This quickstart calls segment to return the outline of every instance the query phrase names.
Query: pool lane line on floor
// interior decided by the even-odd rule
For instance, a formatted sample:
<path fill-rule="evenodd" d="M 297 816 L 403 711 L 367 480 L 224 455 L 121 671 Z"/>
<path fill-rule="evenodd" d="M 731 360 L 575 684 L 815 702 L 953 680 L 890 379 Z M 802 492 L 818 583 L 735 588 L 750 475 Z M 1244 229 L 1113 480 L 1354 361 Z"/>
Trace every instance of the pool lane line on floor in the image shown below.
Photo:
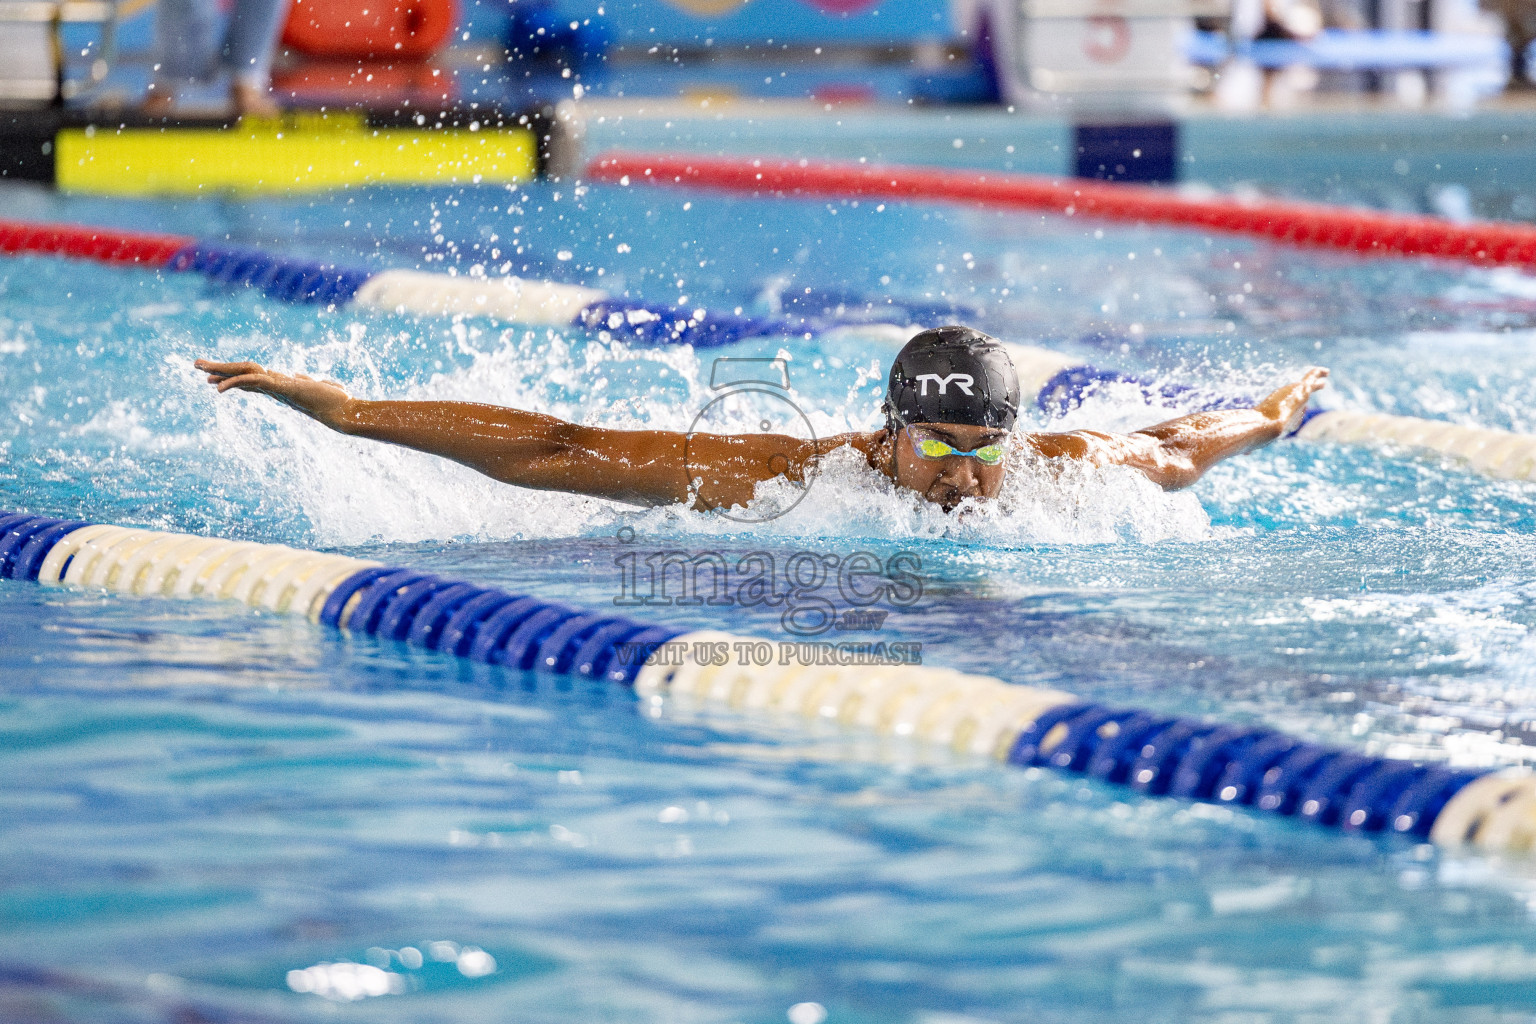
<path fill-rule="evenodd" d="M 257 249 L 202 242 L 183 236 L 115 231 L 70 225 L 0 221 L 0 254 L 40 253 L 198 273 L 219 283 L 248 285 L 280 301 L 338 306 L 349 304 L 429 315 L 475 315 L 511 322 L 595 330 L 601 339 L 643 344 L 690 344 L 698 348 L 718 347 L 757 337 L 808 336 L 851 330 L 868 342 L 895 350 L 915 327 L 878 319 L 883 309 L 875 302 L 854 303 L 861 312 L 845 317 L 783 315 L 763 317 L 651 304 L 616 298 L 603 291 L 570 284 L 506 277 L 458 276 L 407 270 L 374 270 L 282 257 Z M 1536 437 L 1495 429 L 1421 418 L 1312 408 L 1293 437 L 1368 447 L 1401 446 L 1464 459 L 1476 471 L 1500 479 L 1536 480 Z M 1149 398 L 1176 399 L 1192 412 L 1251 405 L 1250 397 L 1219 394 L 1085 365 L 1072 357 L 1035 347 L 1008 343 L 1025 396 L 1047 413 L 1063 414 L 1096 389 L 1118 382 L 1140 386 Z M 888 309 L 901 320 L 905 306 Z"/>
<path fill-rule="evenodd" d="M 1195 197 L 1167 188 L 988 171 L 782 159 L 777 157 L 721 157 L 611 152 L 593 157 L 586 166 L 587 179 L 627 186 L 640 183 L 722 191 L 761 197 L 881 198 L 893 201 L 953 202 L 1124 222 L 1165 225 L 1247 236 L 1302 247 L 1335 249 L 1380 256 L 1427 256 L 1482 265 L 1536 266 L 1536 226 L 1508 223 L 1457 223 L 1430 217 L 1359 210 L 1321 204 Z"/>
<path fill-rule="evenodd" d="M 1241 726 L 1085 702 L 1069 694 L 923 664 L 907 644 L 783 642 L 641 621 L 347 556 L 16 513 L 0 513 L 0 577 L 139 595 L 230 600 L 338 628 L 517 670 L 581 676 L 627 684 L 651 707 L 670 699 L 750 717 L 834 722 L 853 731 L 931 744 L 964 754 L 1078 774 L 1143 792 L 1255 809 L 1352 832 L 1390 832 L 1447 845 L 1471 844 L 1486 850 L 1524 853 L 1536 848 L 1536 777 L 1519 770 L 1496 772 L 1408 762 L 1313 744 L 1263 727 Z"/>

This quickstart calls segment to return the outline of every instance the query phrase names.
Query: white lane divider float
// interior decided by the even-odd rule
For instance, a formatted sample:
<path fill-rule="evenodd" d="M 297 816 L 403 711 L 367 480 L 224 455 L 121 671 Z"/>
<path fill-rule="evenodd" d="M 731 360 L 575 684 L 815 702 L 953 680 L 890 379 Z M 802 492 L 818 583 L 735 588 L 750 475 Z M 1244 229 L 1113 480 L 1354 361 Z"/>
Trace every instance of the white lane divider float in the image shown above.
<path fill-rule="evenodd" d="M 381 563 L 285 547 L 94 524 L 66 534 L 53 547 L 38 569 L 38 583 L 99 588 L 125 594 L 233 600 L 277 612 L 298 614 L 316 620 L 326 597 L 348 576 Z"/>

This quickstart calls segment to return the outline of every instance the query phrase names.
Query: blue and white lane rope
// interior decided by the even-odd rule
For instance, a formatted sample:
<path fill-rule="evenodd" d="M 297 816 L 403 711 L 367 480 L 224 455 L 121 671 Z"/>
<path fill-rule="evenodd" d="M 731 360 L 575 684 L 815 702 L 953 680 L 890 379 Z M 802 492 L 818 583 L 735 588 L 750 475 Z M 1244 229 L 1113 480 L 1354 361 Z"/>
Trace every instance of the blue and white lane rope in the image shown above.
<path fill-rule="evenodd" d="M 504 276 L 454 275 L 400 269 L 376 271 L 282 257 L 253 248 L 199 242 L 188 244 L 170 258 L 167 270 L 198 273 L 221 284 L 250 286 L 279 301 L 337 306 L 353 305 L 423 315 L 474 315 L 519 324 L 575 327 L 596 332 L 602 337 L 638 344 L 688 344 L 698 347 L 716 347 L 755 337 L 799 336 L 868 323 L 868 318 L 783 314 L 763 316 L 625 299 L 585 286 Z"/>
<path fill-rule="evenodd" d="M 753 337 L 809 335 L 836 328 L 892 319 L 889 303 L 864 303 L 863 315 L 842 308 L 829 315 L 798 315 L 793 311 L 767 316 L 709 311 L 699 307 L 633 300 L 578 285 L 486 276 L 481 266 L 464 276 L 404 270 L 373 270 L 287 257 L 259 249 L 179 236 L 0 219 L 0 253 L 58 255 L 199 274 L 224 285 L 245 285 L 280 301 L 337 307 L 353 304 L 414 313 L 479 315 L 517 323 L 577 327 L 629 342 L 645 344 L 686 343 L 701 347 L 722 345 Z"/>
<path fill-rule="evenodd" d="M 516 670 L 585 676 L 633 685 L 642 701 L 699 703 L 742 714 L 832 721 L 854 730 L 924 742 L 1013 764 L 1072 772 L 1143 792 L 1253 808 L 1354 832 L 1390 832 L 1449 845 L 1468 843 L 1491 851 L 1529 852 L 1536 848 L 1536 778 L 1521 771 L 1494 773 L 1376 757 L 1302 741 L 1263 727 L 1233 726 L 1082 701 L 1072 695 L 944 669 L 907 664 L 846 664 L 843 657 L 771 658 L 766 666 L 740 652 L 761 645 L 752 638 L 652 624 L 346 556 L 17 513 L 0 513 L 0 578 L 96 588 L 127 594 L 225 599 Z"/>
<path fill-rule="evenodd" d="M 453 276 L 408 270 L 348 271 L 274 258 L 259 251 L 190 245 L 172 259 L 171 268 L 195 270 L 224 283 L 244 282 L 286 301 L 344 303 L 428 315 L 476 315 L 516 323 L 574 326 L 597 332 L 601 339 L 643 344 L 690 344 L 696 347 L 723 346 L 754 337 L 793 336 L 856 329 L 893 344 L 903 342 L 913 331 L 895 323 L 870 322 L 884 311 L 867 303 L 859 316 L 753 316 L 660 306 L 615 298 L 602 291 L 569 284 L 504 277 Z M 1420 418 L 1340 410 L 1309 409 L 1292 437 L 1357 446 L 1417 449 L 1463 460 L 1475 471 L 1499 479 L 1536 480 L 1536 437 L 1502 430 Z M 1063 415 L 1100 387 L 1117 383 L 1134 384 L 1151 399 L 1175 400 L 1197 411 L 1247 406 L 1250 398 L 1209 392 L 1083 364 L 1071 357 L 1032 346 L 1008 344 L 1026 401 L 1033 400 L 1046 414 Z M 908 310 L 892 305 L 887 312 L 899 316 Z"/>
<path fill-rule="evenodd" d="M 356 305 L 428 315 L 475 315 L 516 323 L 573 326 L 596 332 L 601 339 L 643 344 L 690 344 L 696 347 L 724 346 L 755 337 L 796 336 L 857 328 L 882 341 L 900 344 L 912 331 L 904 325 L 870 320 L 886 312 L 898 319 L 911 310 L 893 305 L 885 310 L 867 303 L 855 316 L 753 316 L 655 305 L 615 298 L 599 290 L 568 284 L 511 277 L 456 276 L 408 270 L 350 270 L 277 258 L 260 251 L 202 244 L 189 246 L 171 258 L 171 269 L 196 271 L 223 283 L 244 283 L 285 301 Z M 1536 437 L 1495 429 L 1413 417 L 1310 408 L 1292 437 L 1367 447 L 1398 447 L 1430 452 L 1463 460 L 1480 473 L 1500 479 L 1536 480 Z M 1065 414 L 1102 386 L 1120 383 L 1136 385 L 1151 399 L 1175 400 L 1195 411 L 1247 406 L 1250 398 L 1210 392 L 1083 364 L 1070 356 L 1031 346 L 1008 344 L 1025 398 L 1050 415 Z M 923 319 L 936 319 L 929 309 Z"/>
<path fill-rule="evenodd" d="M 375 271 L 283 257 L 261 250 L 171 236 L 0 221 L 0 252 L 52 253 L 199 273 L 217 282 L 252 286 L 281 301 L 339 306 L 350 304 L 428 315 L 475 315 L 516 323 L 575 327 L 596 332 L 601 339 L 640 344 L 689 344 L 699 347 L 721 346 L 756 337 L 791 337 L 850 330 L 878 344 L 900 345 L 912 334 L 911 320 L 931 325 L 950 317 L 944 308 L 817 293 L 809 304 L 831 311 L 818 315 L 791 312 L 762 317 L 629 300 L 579 285 L 476 274 L 459 276 L 406 270 Z M 1418 449 L 1465 460 L 1474 470 L 1498 478 L 1536 481 L 1536 437 L 1500 430 L 1418 418 L 1337 410 L 1313 410 L 1294 436 L 1351 445 Z M 1071 357 L 1029 346 L 1009 345 L 1026 394 L 1048 413 L 1062 413 L 1106 383 L 1131 383 L 1142 387 L 1150 398 L 1172 398 L 1196 409 L 1228 408 L 1246 401 L 1085 365 Z"/>

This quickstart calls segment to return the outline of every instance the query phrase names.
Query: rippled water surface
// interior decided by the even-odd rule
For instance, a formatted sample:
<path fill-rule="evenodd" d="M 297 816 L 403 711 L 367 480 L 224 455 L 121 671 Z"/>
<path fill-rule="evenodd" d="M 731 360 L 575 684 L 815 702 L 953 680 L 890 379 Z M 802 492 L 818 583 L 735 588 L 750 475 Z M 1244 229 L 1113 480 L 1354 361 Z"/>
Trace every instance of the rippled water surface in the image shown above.
<path fill-rule="evenodd" d="M 627 691 L 480 668 L 239 608 L 16 585 L 0 586 L 0 1019 L 24 1021 L 782 1021 L 792 1005 L 820 1003 L 833 1021 L 1504 1021 L 1536 1014 L 1530 868 L 1173 801 L 795 727 L 639 711 Z M 765 525 L 511 489 L 423 456 L 331 435 L 270 402 L 211 394 L 189 367 L 197 355 L 243 357 L 337 378 L 362 396 L 466 397 L 606 424 L 684 429 L 709 401 L 716 355 L 786 358 L 796 403 L 819 433 L 873 426 L 896 331 L 763 339 L 720 351 L 624 347 L 579 331 L 293 307 L 189 277 L 33 258 L 0 261 L 0 506 L 345 551 L 601 608 L 624 594 L 626 569 L 661 551 L 795 558 L 905 557 L 921 586 L 915 600 L 887 607 L 879 639 L 922 643 L 924 660 L 1128 704 L 1258 723 L 1381 753 L 1482 765 L 1520 763 L 1536 706 L 1533 488 L 1404 454 L 1289 442 L 1220 466 L 1189 492 L 1166 496 L 1124 474 L 1015 472 L 1001 507 L 957 521 L 893 493 L 850 461 L 833 462 L 794 511 Z M 1515 272 L 1299 252 L 1240 240 L 931 206 L 751 201 L 654 189 L 408 190 L 321 201 L 112 204 L 6 188 L 6 214 L 186 232 L 356 263 L 544 276 L 710 309 L 775 309 L 885 296 L 1096 363 L 1253 395 L 1312 362 L 1334 368 L 1325 404 L 1534 431 L 1536 279 Z M 786 639 L 785 607 L 655 606 L 642 614 Z M 1172 414 L 1111 391 L 1071 414 L 1070 425 L 1133 429 Z"/>

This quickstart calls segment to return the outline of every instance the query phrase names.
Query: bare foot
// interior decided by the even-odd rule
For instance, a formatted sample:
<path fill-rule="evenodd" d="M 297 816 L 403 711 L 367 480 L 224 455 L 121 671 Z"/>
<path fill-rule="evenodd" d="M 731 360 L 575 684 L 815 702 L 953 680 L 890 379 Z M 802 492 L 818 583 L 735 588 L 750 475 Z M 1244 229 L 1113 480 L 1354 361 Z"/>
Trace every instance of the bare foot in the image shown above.
<path fill-rule="evenodd" d="M 261 118 L 275 118 L 281 115 L 282 111 L 278 104 L 271 98 L 270 89 L 242 82 L 236 82 L 231 84 L 230 97 L 237 115 Z"/>

